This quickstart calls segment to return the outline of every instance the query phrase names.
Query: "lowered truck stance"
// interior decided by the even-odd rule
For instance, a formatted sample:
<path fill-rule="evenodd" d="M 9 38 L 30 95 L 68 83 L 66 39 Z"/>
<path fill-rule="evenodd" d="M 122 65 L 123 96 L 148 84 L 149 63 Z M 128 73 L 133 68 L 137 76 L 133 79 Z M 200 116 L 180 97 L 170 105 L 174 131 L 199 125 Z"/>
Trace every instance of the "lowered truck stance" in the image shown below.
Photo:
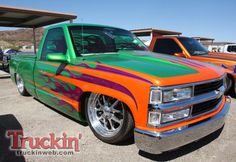
<path fill-rule="evenodd" d="M 13 57 L 10 62 L 10 71 L 11 77 L 21 95 L 31 95 L 48 105 L 80 121 L 86 121 L 97 138 L 105 142 L 113 144 L 118 143 L 129 138 L 134 134 L 135 141 L 139 149 L 151 153 L 159 153 L 174 149 L 203 137 L 221 128 L 224 124 L 224 120 L 229 108 L 230 101 L 224 96 L 225 86 L 225 73 L 223 69 L 197 62 L 184 59 L 159 55 L 149 52 L 144 44 L 132 34 L 128 31 L 121 29 L 107 26 L 83 24 L 62 24 L 50 27 L 46 30 L 39 48 L 37 55 L 18 55 Z"/>

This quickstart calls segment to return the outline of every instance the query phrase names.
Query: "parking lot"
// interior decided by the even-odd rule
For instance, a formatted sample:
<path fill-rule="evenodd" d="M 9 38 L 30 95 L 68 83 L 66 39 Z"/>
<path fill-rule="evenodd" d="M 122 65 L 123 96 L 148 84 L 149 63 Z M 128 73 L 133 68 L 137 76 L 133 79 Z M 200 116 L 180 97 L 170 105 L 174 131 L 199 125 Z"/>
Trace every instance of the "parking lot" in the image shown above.
<path fill-rule="evenodd" d="M 0 78 L 0 124 L 1 128 L 0 135 L 1 139 L 0 154 L 0 161 L 6 161 L 6 159 L 11 159 L 10 162 L 17 158 L 13 154 L 9 153 L 4 131 L 10 129 L 22 129 L 25 137 L 29 136 L 34 137 L 38 136 L 47 137 L 50 132 L 60 136 L 64 132 L 66 132 L 68 136 L 78 136 L 78 133 L 83 134 L 79 144 L 80 151 L 74 155 L 60 156 L 25 156 L 16 161 L 27 161 L 31 162 L 38 161 L 49 162 L 58 161 L 66 161 L 70 162 L 75 161 L 151 161 L 166 161 L 170 160 L 179 161 L 235 161 L 236 157 L 236 152 L 235 148 L 236 142 L 236 108 L 235 110 L 236 101 L 232 100 L 231 108 L 223 131 L 220 135 L 216 133 L 194 143 L 192 143 L 179 149 L 159 155 L 152 155 L 139 151 L 132 139 L 120 145 L 110 145 L 102 142 L 95 137 L 89 127 L 81 124 L 66 117 L 41 103 L 32 97 L 22 97 L 17 93 L 15 85 L 11 82 L 10 78 L 5 76 Z"/>

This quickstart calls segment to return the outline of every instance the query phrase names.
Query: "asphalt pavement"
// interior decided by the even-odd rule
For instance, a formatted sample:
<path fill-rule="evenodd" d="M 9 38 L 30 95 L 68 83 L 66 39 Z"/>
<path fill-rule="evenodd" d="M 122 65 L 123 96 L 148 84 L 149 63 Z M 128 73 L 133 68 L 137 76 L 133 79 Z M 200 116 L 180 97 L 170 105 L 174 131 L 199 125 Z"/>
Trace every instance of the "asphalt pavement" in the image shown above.
<path fill-rule="evenodd" d="M 119 145 L 111 145 L 102 142 L 95 137 L 89 127 L 73 120 L 61 114 L 49 107 L 38 101 L 32 97 L 24 97 L 19 95 L 14 84 L 8 76 L 0 77 L 0 146 L 0 162 L 9 161 L 26 162 L 34 162 L 38 161 L 45 162 L 55 162 L 94 161 L 98 162 L 103 161 L 123 161 L 121 162 L 130 161 L 173 161 L 186 161 L 229 162 L 236 161 L 236 100 L 232 100 L 231 106 L 224 129 L 198 141 L 185 146 L 173 151 L 158 155 L 153 155 L 142 152 L 138 150 L 132 139 L 125 142 Z M 11 129 L 20 130 L 24 133 L 24 137 L 48 137 L 50 133 L 54 133 L 57 136 L 62 136 L 63 132 L 69 137 L 79 137 L 79 134 L 82 135 L 79 141 L 79 151 L 74 153 L 73 155 L 40 155 L 42 156 L 34 155 L 27 155 L 19 157 L 8 150 L 10 142 L 8 138 L 6 140 L 4 132 Z M 44 149 L 43 151 L 48 151 L 48 149 Z"/>

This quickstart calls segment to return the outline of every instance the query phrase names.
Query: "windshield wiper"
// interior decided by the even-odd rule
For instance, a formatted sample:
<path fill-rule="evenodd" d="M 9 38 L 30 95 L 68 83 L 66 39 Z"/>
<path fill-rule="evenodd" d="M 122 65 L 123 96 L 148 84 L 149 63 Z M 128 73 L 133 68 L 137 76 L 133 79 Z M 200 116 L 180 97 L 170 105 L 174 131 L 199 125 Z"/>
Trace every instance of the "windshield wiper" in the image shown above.
<path fill-rule="evenodd" d="M 117 51 L 122 50 L 143 50 L 143 48 L 138 46 L 139 45 L 133 44 L 135 43 L 124 42 L 122 43 L 116 43 L 116 45 L 120 45 L 120 47 L 115 49 L 117 49 Z"/>

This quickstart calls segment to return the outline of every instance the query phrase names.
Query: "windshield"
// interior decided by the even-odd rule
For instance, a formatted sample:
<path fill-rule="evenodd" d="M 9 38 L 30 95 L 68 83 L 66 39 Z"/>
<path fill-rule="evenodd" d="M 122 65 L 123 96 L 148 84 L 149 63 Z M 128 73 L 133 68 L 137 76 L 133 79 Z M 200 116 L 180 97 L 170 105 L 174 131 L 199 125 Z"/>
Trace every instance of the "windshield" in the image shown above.
<path fill-rule="evenodd" d="M 208 50 L 200 43 L 197 40 L 193 38 L 185 38 L 181 37 L 183 38 L 178 38 L 179 40 L 184 46 L 191 55 L 204 55 L 208 54 Z"/>
<path fill-rule="evenodd" d="M 125 30 L 116 28 L 108 27 L 86 26 L 73 26 L 69 27 L 70 34 L 73 42 L 74 49 L 78 57 L 82 54 L 106 53 L 116 52 L 120 50 L 143 50 L 141 51 L 147 50 L 147 47 L 136 37 L 130 32 Z"/>

